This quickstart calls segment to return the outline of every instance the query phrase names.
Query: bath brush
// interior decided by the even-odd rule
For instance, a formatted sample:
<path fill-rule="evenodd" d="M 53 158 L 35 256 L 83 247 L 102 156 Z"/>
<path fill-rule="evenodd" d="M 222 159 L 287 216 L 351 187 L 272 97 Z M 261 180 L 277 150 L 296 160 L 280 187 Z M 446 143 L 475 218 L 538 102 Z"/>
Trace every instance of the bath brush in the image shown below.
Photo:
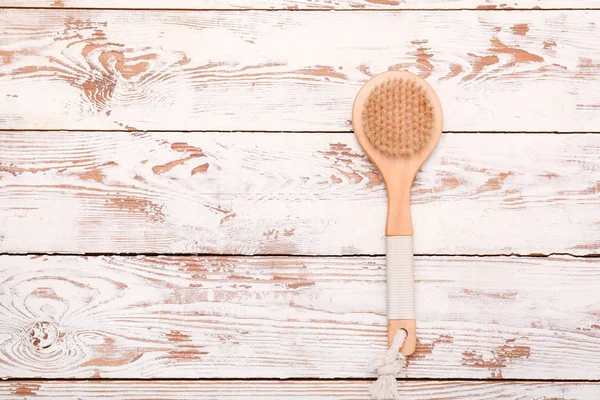
<path fill-rule="evenodd" d="M 439 141 L 442 131 L 442 111 L 440 102 L 434 90 L 421 78 L 408 72 L 390 71 L 375 77 L 366 83 L 357 96 L 353 107 L 352 120 L 356 136 L 360 144 L 381 175 L 387 190 L 388 200 L 386 234 L 386 258 L 388 338 L 391 347 L 399 331 L 403 330 L 400 352 L 405 356 L 412 354 L 416 346 L 416 334 L 413 262 L 413 228 L 410 210 L 410 190 L 416 174 Z"/>

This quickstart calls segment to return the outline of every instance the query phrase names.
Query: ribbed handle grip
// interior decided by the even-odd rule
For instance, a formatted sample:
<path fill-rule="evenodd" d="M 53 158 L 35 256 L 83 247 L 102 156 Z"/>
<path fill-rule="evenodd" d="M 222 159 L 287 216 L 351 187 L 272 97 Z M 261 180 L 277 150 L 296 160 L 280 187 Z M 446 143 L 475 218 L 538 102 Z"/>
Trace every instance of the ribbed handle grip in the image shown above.
<path fill-rule="evenodd" d="M 387 273 L 387 315 L 389 320 L 415 320 L 415 297 L 414 280 L 413 257 L 413 236 L 388 236 L 386 239 Z"/>

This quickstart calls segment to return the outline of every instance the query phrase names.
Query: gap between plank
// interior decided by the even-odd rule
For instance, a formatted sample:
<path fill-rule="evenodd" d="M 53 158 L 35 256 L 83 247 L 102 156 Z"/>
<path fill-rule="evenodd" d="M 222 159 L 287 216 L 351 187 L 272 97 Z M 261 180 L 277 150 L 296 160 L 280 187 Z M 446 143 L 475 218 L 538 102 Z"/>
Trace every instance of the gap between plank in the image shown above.
<path fill-rule="evenodd" d="M 373 257 L 371 258 L 385 257 L 385 254 L 344 254 L 340 255 L 330 254 L 310 254 L 306 255 L 302 254 L 254 254 L 250 255 L 230 253 L 232 254 L 220 253 L 162 253 L 142 252 L 138 253 L 124 252 L 59 252 L 30 252 L 22 253 L 0 252 L 0 256 L 53 256 L 60 257 L 77 256 L 96 257 L 105 256 L 110 257 L 114 256 L 125 257 L 224 257 L 255 258 L 259 257 L 268 258 L 280 257 L 293 258 L 358 258 Z M 554 256 L 566 256 L 574 258 L 600 258 L 600 254 L 589 254 L 577 255 L 565 252 L 552 252 L 546 254 L 540 253 L 520 254 L 516 253 L 468 254 L 458 254 L 430 253 L 414 254 L 415 257 L 450 257 L 473 258 L 516 257 L 514 258 L 548 258 Z"/>
<path fill-rule="evenodd" d="M 337 382 L 355 382 L 374 381 L 376 378 L 367 377 L 363 378 L 352 377 L 346 378 L 328 378 L 308 377 L 296 378 L 292 377 L 283 379 L 273 378 L 231 378 L 227 377 L 211 378 L 150 378 L 146 379 L 140 378 L 117 378 L 113 379 L 107 378 L 53 378 L 49 379 L 39 378 L 12 378 L 11 377 L 1 379 L 6 382 L 33 381 L 63 381 L 70 382 L 74 381 L 85 382 L 100 382 L 104 381 L 117 382 L 158 382 L 162 381 L 201 382 L 232 382 L 236 381 L 241 382 L 267 382 L 271 381 L 286 382 L 303 382 L 308 381 Z M 504 379 L 502 378 L 491 379 L 487 378 L 432 378 L 420 377 L 418 378 L 401 378 L 400 381 L 432 381 L 455 382 L 479 382 L 483 383 L 488 382 L 492 383 L 497 382 L 501 382 L 505 383 L 514 382 L 546 383 L 551 382 L 592 383 L 600 383 L 600 379 L 539 379 L 517 378 Z"/>
<path fill-rule="evenodd" d="M 600 10 L 600 7 L 576 8 L 525 8 L 521 7 L 513 8 L 508 7 L 504 8 L 456 8 L 452 9 L 444 8 L 416 8 L 412 9 L 392 8 L 379 8 L 363 9 L 359 8 L 353 9 L 316 8 L 312 9 L 286 9 L 256 8 L 223 9 L 215 8 L 200 9 L 188 8 L 153 8 L 109 7 L 105 8 L 91 7 L 60 7 L 44 6 L 40 7 L 22 6 L 0 6 L 0 9 L 50 10 L 89 10 L 132 11 L 165 11 L 188 12 L 257 12 L 429 12 L 433 11 L 437 12 L 441 11 L 446 12 L 462 12 L 466 11 L 485 12 L 535 11 L 585 11 Z"/>
<path fill-rule="evenodd" d="M 281 130 L 245 130 L 241 129 L 229 130 L 187 130 L 181 129 L 155 130 L 141 130 L 137 129 L 125 130 L 84 129 L 11 129 L 0 128 L 0 132 L 71 132 L 75 133 L 86 132 L 127 133 L 168 133 L 172 132 L 183 133 L 253 133 L 257 134 L 264 133 L 297 134 L 317 134 L 321 133 L 330 134 L 353 134 L 353 131 L 345 130 L 329 130 L 307 131 L 303 130 L 299 131 Z M 580 134 L 590 134 L 588 135 L 600 134 L 600 131 L 460 131 L 451 130 L 442 132 L 445 134 L 536 134 L 573 135 Z"/>

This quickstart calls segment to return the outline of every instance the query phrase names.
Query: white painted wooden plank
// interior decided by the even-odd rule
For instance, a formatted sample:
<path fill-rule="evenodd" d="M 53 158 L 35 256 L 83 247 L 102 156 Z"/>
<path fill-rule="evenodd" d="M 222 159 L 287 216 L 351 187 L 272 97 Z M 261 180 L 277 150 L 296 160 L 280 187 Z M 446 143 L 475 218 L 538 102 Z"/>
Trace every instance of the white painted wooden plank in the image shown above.
<path fill-rule="evenodd" d="M 0 128 L 21 129 L 84 129 L 349 131 L 351 106 L 357 91 L 372 75 L 391 69 L 406 69 L 423 76 L 438 90 L 444 109 L 446 131 L 597 131 L 600 123 L 600 25 L 596 24 L 600 11 L 526 11 L 522 12 L 450 11 L 384 12 L 227 12 L 60 10 L 6 9 L 0 13 L 0 110 Z"/>
<path fill-rule="evenodd" d="M 269 257 L 265 258 L 13 256 L 1 256 L 0 261 L 0 377 L 87 378 L 202 378 L 373 377 L 367 370 L 368 361 L 386 347 L 385 289 L 384 258 L 317 258 Z M 419 344 L 404 374 L 413 378 L 600 379 L 600 264 L 597 259 L 554 257 L 548 258 L 496 257 L 419 257 L 416 261 L 416 300 Z"/>
<path fill-rule="evenodd" d="M 171 9 L 208 10 L 223 9 L 221 10 L 259 9 L 298 10 L 296 9 L 345 10 L 376 9 L 396 10 L 409 9 L 472 9 L 495 10 L 528 9 L 596 9 L 600 8 L 596 0 L 514 0 L 510 1 L 502 0 L 282 0 L 230 0 L 226 2 L 218 0 L 93 0 L 4 0 L 0 7 L 25 7 L 90 8 Z"/>
<path fill-rule="evenodd" d="M 364 156 L 352 133 L 215 133 L 39 132 L 0 132 L 0 252 L 81 252 L 261 254 L 384 254 L 386 191 L 375 169 Z M 416 252 L 420 254 L 520 254 L 545 253 L 600 254 L 600 159 L 600 135 L 444 134 L 439 146 L 418 175 L 412 194 Z"/>
<path fill-rule="evenodd" d="M 367 391 L 369 381 L 278 381 L 269 381 L 133 381 L 26 381 L 0 382 L 0 396 L 6 400 L 29 398 L 66 400 L 95 399 L 103 399 L 136 400 L 142 398 L 149 400 L 200 399 L 269 399 L 328 400 L 334 397 L 341 400 L 371 399 Z M 430 400 L 434 398 L 438 400 L 500 400 L 504 399 L 541 400 L 559 399 L 596 400 L 600 387 L 598 383 L 566 382 L 484 382 L 461 381 L 447 382 L 423 381 L 405 381 L 400 383 L 400 392 L 403 399 L 420 400 Z"/>

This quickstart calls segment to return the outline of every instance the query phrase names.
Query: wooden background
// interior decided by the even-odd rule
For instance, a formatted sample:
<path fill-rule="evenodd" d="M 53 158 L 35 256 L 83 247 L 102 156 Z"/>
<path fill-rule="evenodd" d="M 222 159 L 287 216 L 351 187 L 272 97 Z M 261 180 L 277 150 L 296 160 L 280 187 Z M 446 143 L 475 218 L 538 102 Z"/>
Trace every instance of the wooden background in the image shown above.
<path fill-rule="evenodd" d="M 351 133 L 351 105 L 358 90 L 371 76 L 390 69 L 407 69 L 427 79 L 440 95 L 445 114 L 443 139 L 413 186 L 419 344 L 405 371 L 400 393 L 406 399 L 600 399 L 600 3 L 596 0 L 173 0 L 0 0 L 0 378 L 2 399 L 131 398 L 173 399 L 318 398 L 368 399 L 368 361 L 385 348 L 384 185 Z"/>

